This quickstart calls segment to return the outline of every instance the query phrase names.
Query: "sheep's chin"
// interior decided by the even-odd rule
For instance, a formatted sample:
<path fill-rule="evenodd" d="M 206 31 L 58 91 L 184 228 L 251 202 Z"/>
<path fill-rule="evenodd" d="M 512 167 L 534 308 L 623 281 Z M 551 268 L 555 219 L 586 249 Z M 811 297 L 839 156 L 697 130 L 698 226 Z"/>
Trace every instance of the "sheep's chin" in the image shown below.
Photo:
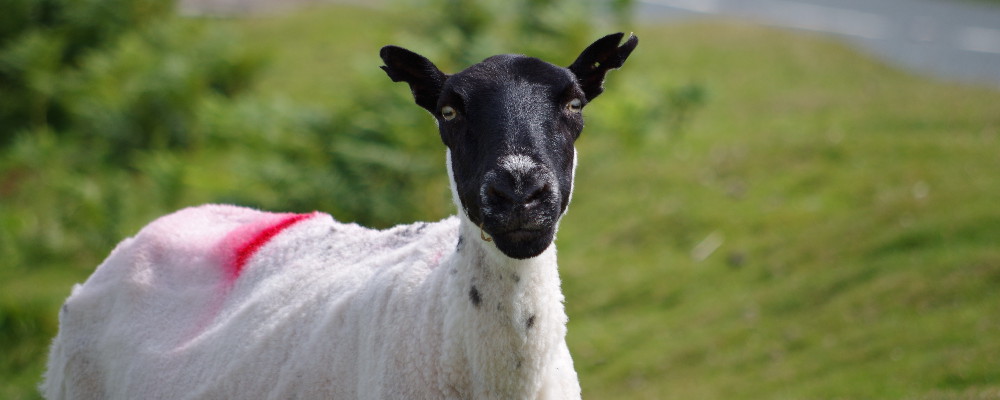
<path fill-rule="evenodd" d="M 553 242 L 555 229 L 551 228 L 535 230 L 515 230 L 492 235 L 492 240 L 498 250 L 508 257 L 521 260 L 533 258 L 543 253 Z"/>

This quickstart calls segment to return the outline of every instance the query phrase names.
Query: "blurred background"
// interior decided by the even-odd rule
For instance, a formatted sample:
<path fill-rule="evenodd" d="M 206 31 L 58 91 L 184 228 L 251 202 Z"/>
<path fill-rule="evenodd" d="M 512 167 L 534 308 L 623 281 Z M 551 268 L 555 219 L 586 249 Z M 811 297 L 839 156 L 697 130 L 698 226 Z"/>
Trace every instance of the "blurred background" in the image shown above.
<path fill-rule="evenodd" d="M 195 0 L 0 0 L 0 359 L 0 399 L 35 399 L 49 343 L 57 330 L 57 311 L 73 284 L 84 280 L 118 242 L 158 216 L 186 206 L 215 201 L 296 213 L 317 210 L 376 228 L 452 215 L 443 150 L 431 118 L 414 104 L 405 85 L 391 83 L 379 69 L 378 48 L 390 43 L 416 50 L 452 73 L 491 54 L 518 52 L 567 66 L 588 43 L 609 32 L 634 31 L 642 41 L 622 70 L 609 74 L 606 93 L 586 108 L 575 197 L 557 238 L 569 322 L 569 341 L 586 399 L 1000 399 L 1000 137 L 1000 2 L 993 0 L 766 1 L 686 0 L 515 0 L 504 2 L 441 0 L 357 1 Z"/>

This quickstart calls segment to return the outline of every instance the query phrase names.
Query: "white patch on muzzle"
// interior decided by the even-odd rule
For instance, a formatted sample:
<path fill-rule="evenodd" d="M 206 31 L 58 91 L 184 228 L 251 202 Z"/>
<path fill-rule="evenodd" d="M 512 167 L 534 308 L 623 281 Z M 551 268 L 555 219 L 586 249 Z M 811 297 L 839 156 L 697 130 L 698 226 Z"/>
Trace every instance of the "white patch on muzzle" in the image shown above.
<path fill-rule="evenodd" d="M 514 155 L 510 155 L 503 157 L 497 165 L 515 175 L 522 174 L 526 174 L 532 171 L 537 165 L 532 158 L 521 154 Z"/>

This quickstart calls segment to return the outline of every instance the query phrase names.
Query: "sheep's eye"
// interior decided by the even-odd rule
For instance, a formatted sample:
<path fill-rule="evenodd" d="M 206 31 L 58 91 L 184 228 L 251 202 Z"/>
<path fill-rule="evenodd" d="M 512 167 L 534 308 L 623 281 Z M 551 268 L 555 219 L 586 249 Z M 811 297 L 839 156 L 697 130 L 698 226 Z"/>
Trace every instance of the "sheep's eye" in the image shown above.
<path fill-rule="evenodd" d="M 453 119 L 457 116 L 457 112 L 450 106 L 443 106 L 440 112 L 442 118 L 449 121 Z"/>
<path fill-rule="evenodd" d="M 580 112 L 582 109 L 582 105 L 583 107 L 582 101 L 578 98 L 574 98 L 574 99 L 569 102 L 568 102 L 567 106 L 566 106 L 569 111 L 574 112 Z"/>

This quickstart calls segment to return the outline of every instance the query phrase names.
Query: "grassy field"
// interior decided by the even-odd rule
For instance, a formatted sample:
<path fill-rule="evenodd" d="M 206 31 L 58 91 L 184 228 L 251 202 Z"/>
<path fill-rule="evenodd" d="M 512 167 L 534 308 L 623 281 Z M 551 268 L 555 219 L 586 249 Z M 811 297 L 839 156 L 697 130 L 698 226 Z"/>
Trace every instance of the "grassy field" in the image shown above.
<path fill-rule="evenodd" d="M 619 76 L 626 81 L 648 79 L 639 69 L 706 82 L 713 98 L 685 136 L 625 156 L 598 137 L 614 131 L 612 126 L 593 127 L 582 146 L 579 193 L 561 239 L 572 324 L 570 334 L 587 393 L 603 399 L 625 391 L 625 398 L 734 398 L 757 399 L 908 398 L 995 398 L 1000 396 L 1000 343 L 994 341 L 1000 327 L 1000 249 L 1000 211 L 995 204 L 1000 181 L 991 171 L 1000 167 L 997 142 L 1000 117 L 996 93 L 928 82 L 892 70 L 829 42 L 746 27 L 699 25 L 648 31 L 645 52 Z M 589 110 L 599 115 L 603 103 Z"/>
<path fill-rule="evenodd" d="M 580 162 L 574 199 L 559 235 L 560 262 L 570 322 L 568 339 L 587 399 L 1000 399 L 1000 173 L 1000 92 L 935 81 L 903 73 L 827 39 L 731 23 L 700 23 L 660 27 L 633 27 L 642 43 L 623 69 L 609 75 L 608 91 L 586 109 L 587 127 L 578 144 Z M 334 104 L 351 100 L 342 88 L 361 74 L 378 73 L 377 48 L 389 42 L 411 47 L 397 17 L 369 9 L 337 6 L 278 16 L 224 21 L 244 34 L 247 41 L 274 54 L 258 90 L 297 101 Z M 69 268 L 12 274 L 0 271 L 1 340 L 13 340 L 28 331 L 41 338 L 12 347 L 19 373 L 0 377 L 0 398 L 30 398 L 44 361 L 44 346 L 55 331 L 55 315 L 71 284 L 84 279 L 93 267 L 70 260 L 52 260 Z M 670 121 L 644 105 L 660 103 L 671 87 L 695 87 L 707 94 L 704 106 L 691 114 L 683 130 L 670 129 Z M 648 118 L 643 129 L 620 130 L 615 122 L 627 118 Z M 39 314 L 37 326 L 10 326 L 21 313 Z M 413 135 L 436 135 L 430 118 L 424 126 L 413 126 Z M 448 208 L 434 207 L 424 218 L 440 219 Z M 381 91 L 406 91 L 406 87 L 386 81 Z M 436 198 L 447 201 L 444 184 Z"/>

